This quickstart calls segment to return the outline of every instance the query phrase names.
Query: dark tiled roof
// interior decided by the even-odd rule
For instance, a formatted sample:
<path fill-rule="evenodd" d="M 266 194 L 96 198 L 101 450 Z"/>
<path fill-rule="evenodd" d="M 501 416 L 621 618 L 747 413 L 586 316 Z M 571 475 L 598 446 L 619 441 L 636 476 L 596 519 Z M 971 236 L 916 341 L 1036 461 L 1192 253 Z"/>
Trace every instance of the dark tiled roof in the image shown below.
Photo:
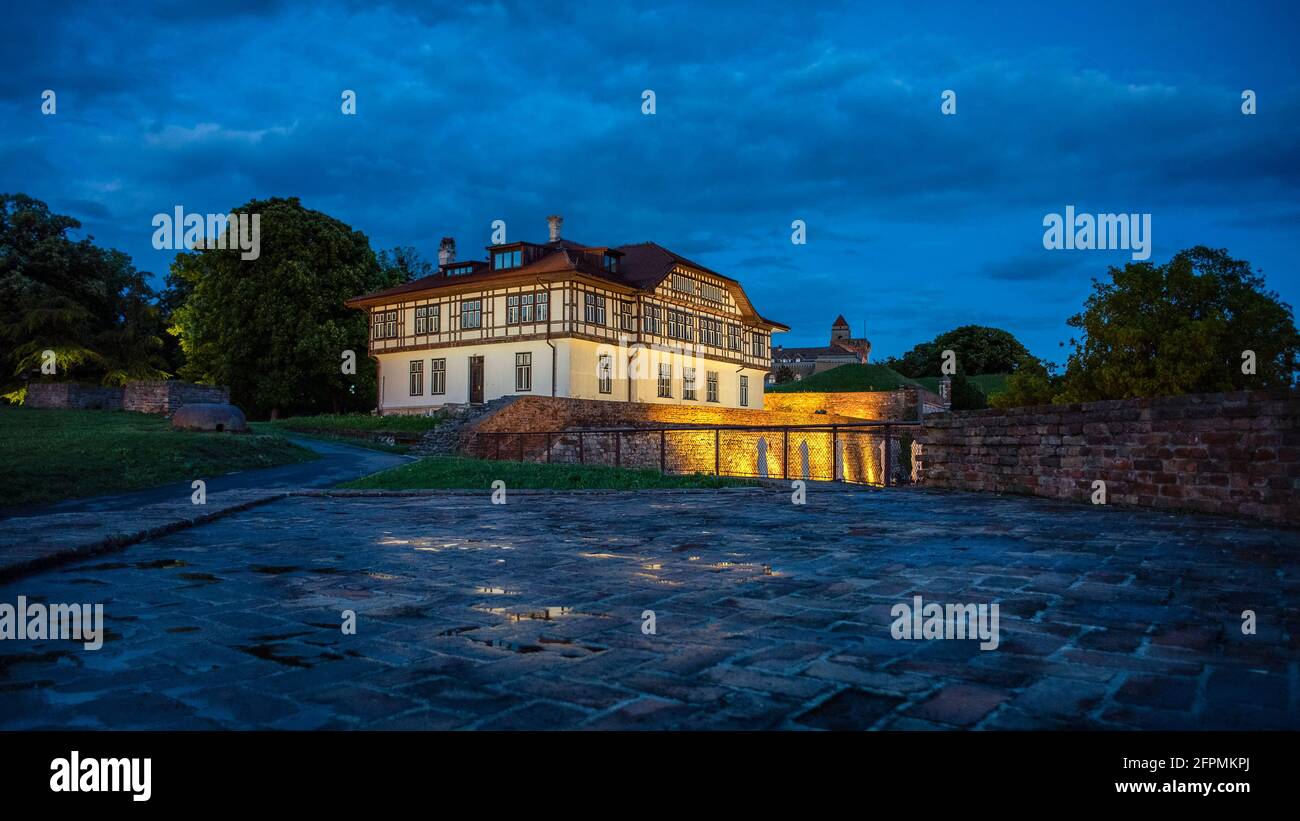
<path fill-rule="evenodd" d="M 678 264 L 685 265 L 740 286 L 738 281 L 714 271 L 652 242 L 645 242 L 607 248 L 621 255 L 616 273 L 605 270 L 601 256 L 606 247 L 588 246 L 562 239 L 532 246 L 545 250 L 526 265 L 504 270 L 483 269 L 470 274 L 449 276 L 441 272 L 388 289 L 355 297 L 346 303 L 357 308 L 372 300 L 469 284 L 490 283 L 494 280 L 572 272 L 576 271 L 595 277 L 630 286 L 642 291 L 653 291 Z M 749 309 L 763 322 L 783 328 L 784 324 L 759 316 L 750 303 Z"/>

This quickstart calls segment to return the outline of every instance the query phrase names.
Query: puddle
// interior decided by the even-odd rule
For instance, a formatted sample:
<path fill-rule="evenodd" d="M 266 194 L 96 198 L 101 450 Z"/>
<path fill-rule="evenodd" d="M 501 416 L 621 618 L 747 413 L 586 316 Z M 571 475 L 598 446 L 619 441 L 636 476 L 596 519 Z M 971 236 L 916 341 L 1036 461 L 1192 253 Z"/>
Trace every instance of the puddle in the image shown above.
<path fill-rule="evenodd" d="M 308 635 L 312 635 L 313 631 L 300 631 L 277 634 L 269 634 L 254 636 L 252 640 L 263 644 L 284 641 L 289 639 Z"/>
<path fill-rule="evenodd" d="M 260 659 L 275 662 L 287 666 L 298 668 L 308 668 L 312 666 L 300 656 L 278 654 L 276 645 L 270 644 L 260 644 L 249 646 L 236 646 L 235 649 Z"/>
<path fill-rule="evenodd" d="M 176 559 L 161 559 L 148 562 L 138 562 L 133 565 L 137 569 L 172 569 L 189 566 L 187 562 Z"/>
<path fill-rule="evenodd" d="M 220 577 L 207 573 L 187 572 L 178 574 L 179 578 L 187 580 L 211 583 L 221 582 Z"/>
<path fill-rule="evenodd" d="M 91 565 L 87 565 L 66 569 L 60 572 L 67 573 L 71 573 L 89 570 L 109 570 L 124 569 L 132 566 L 122 562 L 104 562 Z"/>

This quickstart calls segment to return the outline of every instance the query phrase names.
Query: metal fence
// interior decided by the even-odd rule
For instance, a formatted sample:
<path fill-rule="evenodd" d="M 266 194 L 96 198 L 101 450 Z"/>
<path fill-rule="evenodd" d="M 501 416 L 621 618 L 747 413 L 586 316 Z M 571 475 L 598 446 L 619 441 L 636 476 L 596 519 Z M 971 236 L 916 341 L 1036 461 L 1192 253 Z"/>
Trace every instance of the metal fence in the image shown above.
<path fill-rule="evenodd" d="M 615 467 L 653 469 L 669 474 L 699 473 L 726 476 L 837 481 L 885 486 L 910 481 L 912 429 L 920 423 L 865 421 L 861 423 L 794 426 L 718 426 L 590 429 L 553 431 L 475 431 L 462 449 L 466 454 L 480 458 L 533 462 L 605 465 Z"/>

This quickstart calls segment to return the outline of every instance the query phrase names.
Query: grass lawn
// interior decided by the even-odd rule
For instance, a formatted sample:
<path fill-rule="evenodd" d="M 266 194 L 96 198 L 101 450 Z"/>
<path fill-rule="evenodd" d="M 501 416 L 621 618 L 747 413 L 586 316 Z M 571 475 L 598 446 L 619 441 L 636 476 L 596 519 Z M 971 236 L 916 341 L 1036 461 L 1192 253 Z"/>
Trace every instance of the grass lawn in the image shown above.
<path fill-rule="evenodd" d="M 696 474 L 688 475 L 664 475 L 652 470 L 633 470 L 594 465 L 528 463 L 449 457 L 430 457 L 341 485 L 346 488 L 403 490 L 412 489 L 490 489 L 493 481 L 502 479 L 508 489 L 614 489 L 673 488 L 712 488 L 758 485 L 754 480 Z"/>
<path fill-rule="evenodd" d="M 984 374 L 969 377 L 967 378 L 989 397 L 1006 390 L 1006 384 L 1009 374 Z M 935 393 L 939 393 L 939 377 L 922 377 L 915 380 L 929 390 Z"/>
<path fill-rule="evenodd" d="M 46 410 L 0 407 L 0 507 L 42 504 L 67 499 L 138 489 L 250 469 L 307 461 L 318 457 L 312 452 L 289 442 L 277 433 L 257 434 L 202 433 L 173 431 L 165 418 L 122 411 Z"/>
<path fill-rule="evenodd" d="M 769 393 L 828 392 L 880 391 L 895 390 L 906 385 L 915 385 L 919 382 L 903 376 L 887 366 L 876 364 L 845 364 L 798 381 L 789 382 L 764 388 Z"/>
<path fill-rule="evenodd" d="M 418 435 L 434 428 L 444 420 L 443 415 L 427 416 L 381 416 L 357 413 L 353 414 L 327 414 L 312 416 L 293 417 L 260 423 L 281 429 L 309 433 L 313 432 L 338 434 L 344 432 L 376 434 L 411 434 Z"/>

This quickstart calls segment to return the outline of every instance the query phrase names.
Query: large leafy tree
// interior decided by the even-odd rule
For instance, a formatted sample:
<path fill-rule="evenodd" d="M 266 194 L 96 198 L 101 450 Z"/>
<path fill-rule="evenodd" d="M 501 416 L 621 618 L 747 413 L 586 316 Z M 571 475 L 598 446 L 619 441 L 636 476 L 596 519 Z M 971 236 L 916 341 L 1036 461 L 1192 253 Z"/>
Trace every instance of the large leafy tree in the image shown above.
<path fill-rule="evenodd" d="M 347 298 L 402 282 L 400 270 L 381 267 L 364 234 L 323 213 L 304 208 L 296 197 L 250 201 L 233 212 L 260 216 L 260 256 L 244 261 L 238 249 L 203 248 L 177 254 L 169 279 L 175 292 L 167 297 L 178 302 L 171 330 L 179 339 L 187 360 L 180 374 L 196 381 L 229 385 L 233 402 L 256 416 L 362 409 L 374 406 L 375 365 L 365 357 L 369 327 L 364 314 L 343 305 Z M 341 367 L 345 350 L 356 355 L 356 374 L 344 374 Z"/>
<path fill-rule="evenodd" d="M 886 364 L 905 376 L 912 378 L 942 375 L 943 352 L 948 349 L 955 353 L 957 372 L 968 375 L 1011 373 L 1029 353 L 1025 347 L 1010 333 L 1000 329 L 975 325 L 965 325 L 939 335 L 933 341 L 921 343 L 904 354 L 901 358 L 888 360 Z"/>
<path fill-rule="evenodd" d="M 1164 265 L 1136 262 L 1109 271 L 1109 281 L 1093 280 L 1093 290 L 1082 311 L 1068 321 L 1082 336 L 1072 341 L 1059 401 L 1084 401 L 1293 386 L 1300 343 L 1291 308 L 1269 290 L 1247 261 L 1232 259 L 1226 251 L 1199 246 L 1180 252 Z M 1244 351 L 1254 351 L 1255 374 L 1243 373 Z"/>
<path fill-rule="evenodd" d="M 82 380 L 121 385 L 129 379 L 165 378 L 171 366 L 165 354 L 162 312 L 144 273 L 136 270 L 127 254 L 97 247 L 90 236 L 76 241 L 69 234 L 82 226 L 75 218 L 51 212 L 45 203 L 23 194 L 0 195 L 0 393 L 12 401 L 20 400 L 30 379 Z M 46 350 L 55 352 L 55 374 L 41 374 Z"/>

